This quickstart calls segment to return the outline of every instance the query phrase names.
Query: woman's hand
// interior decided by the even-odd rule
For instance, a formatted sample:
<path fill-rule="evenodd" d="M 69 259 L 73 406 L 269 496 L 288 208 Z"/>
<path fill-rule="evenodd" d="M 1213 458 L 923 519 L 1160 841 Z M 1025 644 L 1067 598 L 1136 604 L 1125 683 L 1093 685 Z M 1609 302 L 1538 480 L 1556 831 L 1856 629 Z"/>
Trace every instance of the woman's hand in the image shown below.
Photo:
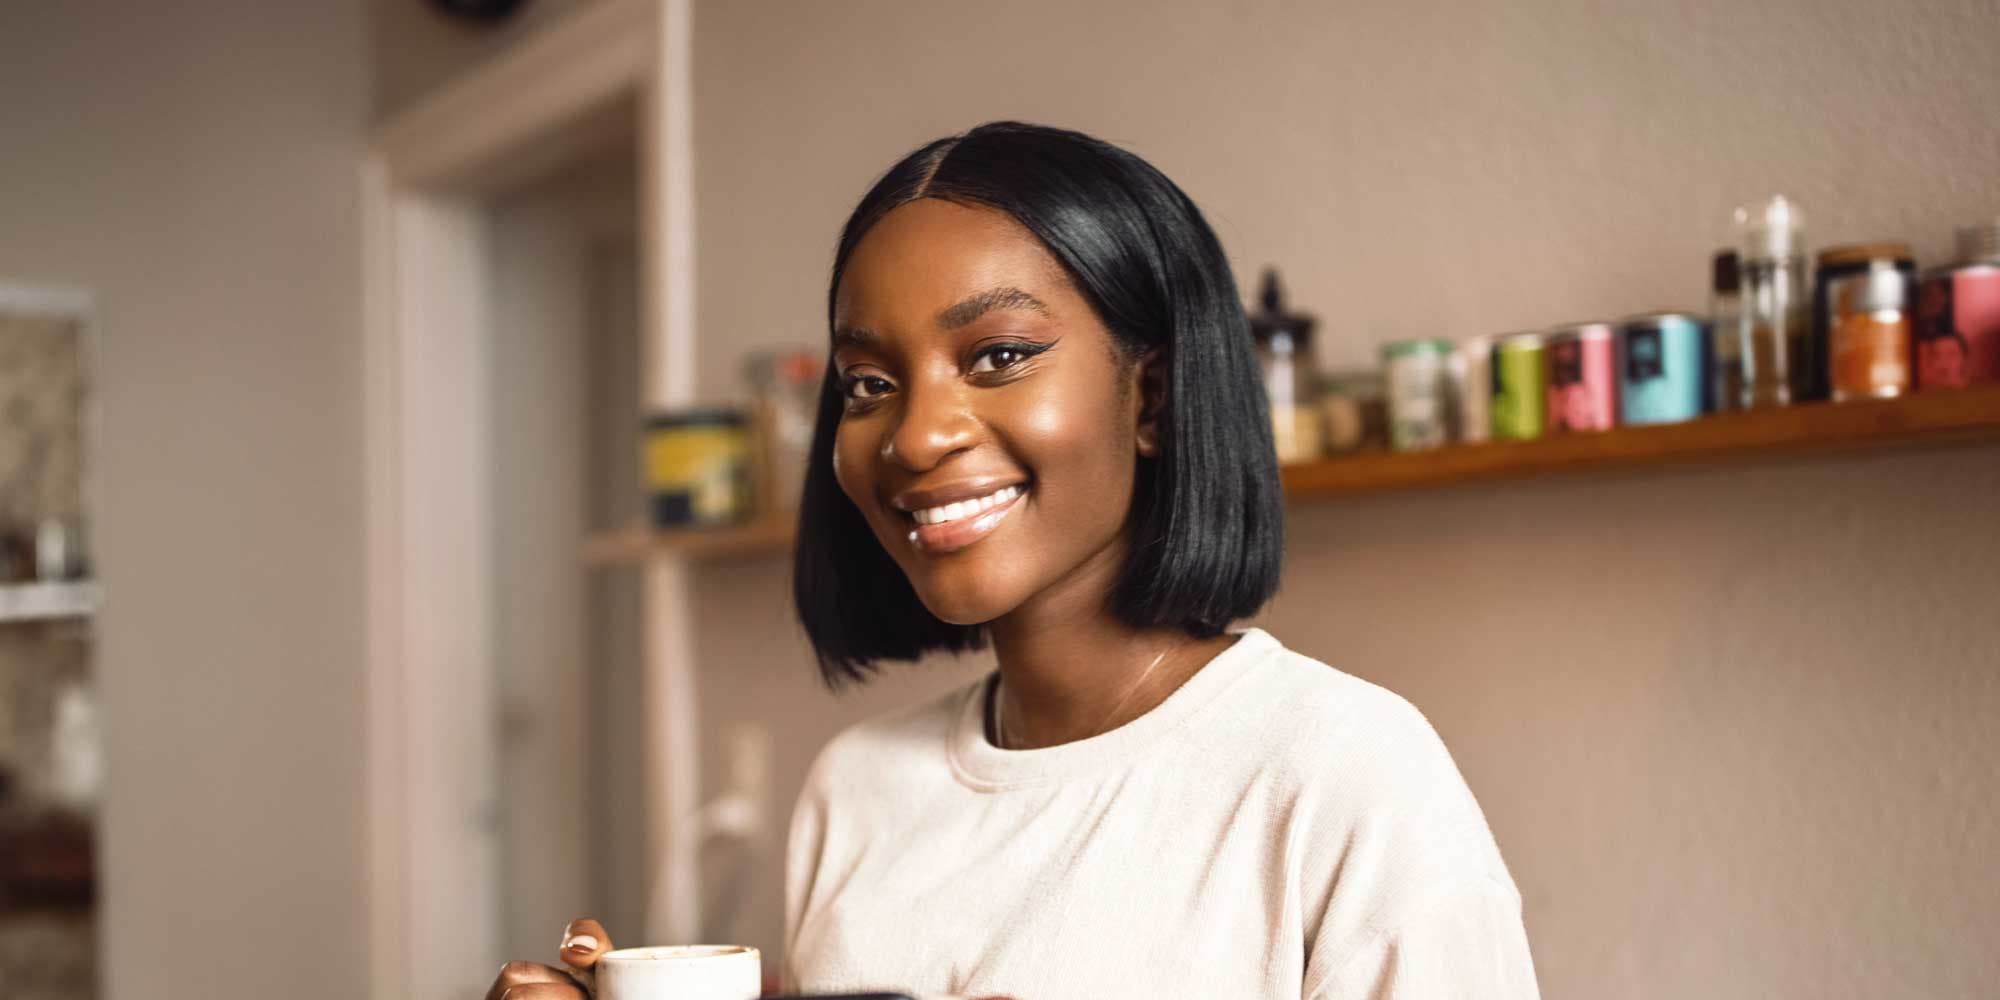
<path fill-rule="evenodd" d="M 593 919 L 586 918 L 573 921 L 566 926 L 559 947 L 559 958 L 569 971 L 531 961 L 512 961 L 503 966 L 486 995 L 485 1000 L 588 1000 L 593 966 L 602 955 L 612 949 L 612 943 L 602 925 Z"/>

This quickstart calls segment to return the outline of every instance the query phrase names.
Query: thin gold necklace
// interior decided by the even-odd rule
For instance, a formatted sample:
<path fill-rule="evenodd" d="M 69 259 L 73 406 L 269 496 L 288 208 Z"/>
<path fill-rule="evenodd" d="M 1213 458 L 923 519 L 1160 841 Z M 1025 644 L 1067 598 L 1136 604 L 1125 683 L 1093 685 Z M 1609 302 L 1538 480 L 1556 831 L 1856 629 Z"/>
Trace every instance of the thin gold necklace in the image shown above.
<path fill-rule="evenodd" d="M 1095 728 L 1093 735 L 1102 734 L 1104 728 L 1165 658 L 1168 651 L 1163 649 L 1151 662 L 1135 681 L 1125 691 L 1121 697 L 1104 716 Z M 1007 741 L 1004 724 L 1004 712 L 1001 706 L 1001 681 L 997 676 L 992 695 L 995 737 L 999 749 L 1013 749 Z"/>

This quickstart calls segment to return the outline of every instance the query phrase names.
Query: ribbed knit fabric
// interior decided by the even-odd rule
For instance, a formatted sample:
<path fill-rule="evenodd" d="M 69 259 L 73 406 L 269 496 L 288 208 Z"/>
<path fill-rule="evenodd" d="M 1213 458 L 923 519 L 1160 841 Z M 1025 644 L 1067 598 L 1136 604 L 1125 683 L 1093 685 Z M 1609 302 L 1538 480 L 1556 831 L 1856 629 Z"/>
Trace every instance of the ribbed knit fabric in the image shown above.
<path fill-rule="evenodd" d="M 1474 797 L 1430 724 L 1403 698 L 1285 648 L 1262 630 L 1250 629 L 1151 712 L 1108 733 L 1056 747 L 1011 752 L 991 745 L 983 723 L 993 676 L 918 708 L 854 726 L 829 743 L 813 766 L 793 817 L 787 860 L 786 980 L 795 988 L 823 993 L 874 988 L 971 996 L 1004 994 L 1020 1000 L 1442 998 L 1525 1000 L 1538 996 L 1518 895 Z"/>

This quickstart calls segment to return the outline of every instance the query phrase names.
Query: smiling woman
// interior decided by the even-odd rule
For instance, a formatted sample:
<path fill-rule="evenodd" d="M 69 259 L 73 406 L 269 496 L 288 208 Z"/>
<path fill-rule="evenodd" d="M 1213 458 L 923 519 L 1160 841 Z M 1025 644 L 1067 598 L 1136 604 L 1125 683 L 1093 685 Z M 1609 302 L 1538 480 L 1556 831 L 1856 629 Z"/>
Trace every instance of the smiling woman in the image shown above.
<path fill-rule="evenodd" d="M 1132 629 L 1162 628 L 1206 640 L 1260 608 L 1275 590 L 1280 569 L 1283 513 L 1268 423 L 1243 313 L 1223 250 L 1187 196 L 1143 160 L 1075 132 L 995 122 L 914 151 L 880 180 L 851 215 L 837 249 L 828 298 L 833 353 L 802 510 L 795 580 L 797 603 L 830 684 L 862 679 L 878 661 L 980 647 L 1016 609 L 1023 624 L 1049 613 L 1101 615 Z"/>
<path fill-rule="evenodd" d="M 819 754 L 794 812 L 787 857 L 786 985 L 831 993 L 879 988 L 1031 1000 L 1536 996 L 1519 897 L 1478 805 L 1433 729 L 1405 700 L 1233 624 L 1262 608 L 1278 584 L 1283 516 L 1273 447 L 1244 314 L 1223 251 L 1197 208 L 1172 182 L 1134 155 L 1074 131 L 998 122 L 927 145 L 898 162 L 866 195 L 841 234 L 829 288 L 830 355 L 800 517 L 794 584 L 798 609 L 829 687 L 865 682 L 883 662 L 991 646 L 998 669 L 947 697 L 845 730 Z"/>
<path fill-rule="evenodd" d="M 999 663 L 992 677 L 929 706 L 848 730 L 821 754 L 794 817 L 788 879 L 788 969 L 795 984 L 820 990 L 883 985 L 1050 1000 L 1115 997 L 1532 996 L 1536 991 L 1516 893 L 1478 807 L 1431 728 L 1405 701 L 1231 624 L 1261 609 L 1278 584 L 1283 514 L 1266 408 L 1239 299 L 1224 252 L 1196 207 L 1172 182 L 1134 155 L 1073 131 L 996 122 L 926 145 L 895 165 L 862 200 L 841 235 L 828 294 L 832 354 L 801 518 L 794 588 L 829 685 L 864 680 L 880 661 L 992 645 Z"/>

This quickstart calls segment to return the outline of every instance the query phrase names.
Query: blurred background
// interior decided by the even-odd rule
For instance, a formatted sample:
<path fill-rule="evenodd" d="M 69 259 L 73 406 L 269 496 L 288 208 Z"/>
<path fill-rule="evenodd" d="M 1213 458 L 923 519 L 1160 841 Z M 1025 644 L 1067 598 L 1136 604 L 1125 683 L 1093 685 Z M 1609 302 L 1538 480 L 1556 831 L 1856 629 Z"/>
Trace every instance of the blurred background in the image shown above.
<path fill-rule="evenodd" d="M 824 338 L 824 283 L 837 227 L 875 175 L 919 143 L 1001 117 L 1076 127 L 1136 151 L 1180 183 L 1216 226 L 1249 298 L 1266 266 L 1282 269 L 1291 310 L 1315 314 L 1308 383 L 1374 374 L 1389 342 L 1466 338 L 1665 308 L 1712 316 L 1712 255 L 1741 238 L 1731 213 L 1781 192 L 1805 210 L 1805 247 L 1900 239 L 1920 272 L 1954 265 L 1954 230 L 2000 218 L 2000 10 L 1990 0 L 1374 2 L 580 0 L 117 3 L 0 6 L 0 887 L 0 998 L 477 997 L 501 957 L 551 959 L 564 920 L 595 913 L 623 943 L 696 938 L 782 949 L 781 853 L 791 801 L 818 746 L 855 720 L 963 684 L 991 666 L 979 658 L 893 667 L 864 691 L 826 694 L 789 612 L 784 452 L 781 443 Z M 1429 715 L 1479 798 L 1517 881 L 1547 997 L 1989 997 L 2000 978 L 2000 729 L 2000 395 L 1976 385 L 1953 394 L 1702 418 L 1664 437 L 1623 430 L 1494 474 L 1487 446 L 1311 459 L 1292 471 L 1287 576 L 1262 624 L 1293 648 L 1401 693 Z M 687 451 L 725 454 L 734 478 L 664 499 Z"/>

